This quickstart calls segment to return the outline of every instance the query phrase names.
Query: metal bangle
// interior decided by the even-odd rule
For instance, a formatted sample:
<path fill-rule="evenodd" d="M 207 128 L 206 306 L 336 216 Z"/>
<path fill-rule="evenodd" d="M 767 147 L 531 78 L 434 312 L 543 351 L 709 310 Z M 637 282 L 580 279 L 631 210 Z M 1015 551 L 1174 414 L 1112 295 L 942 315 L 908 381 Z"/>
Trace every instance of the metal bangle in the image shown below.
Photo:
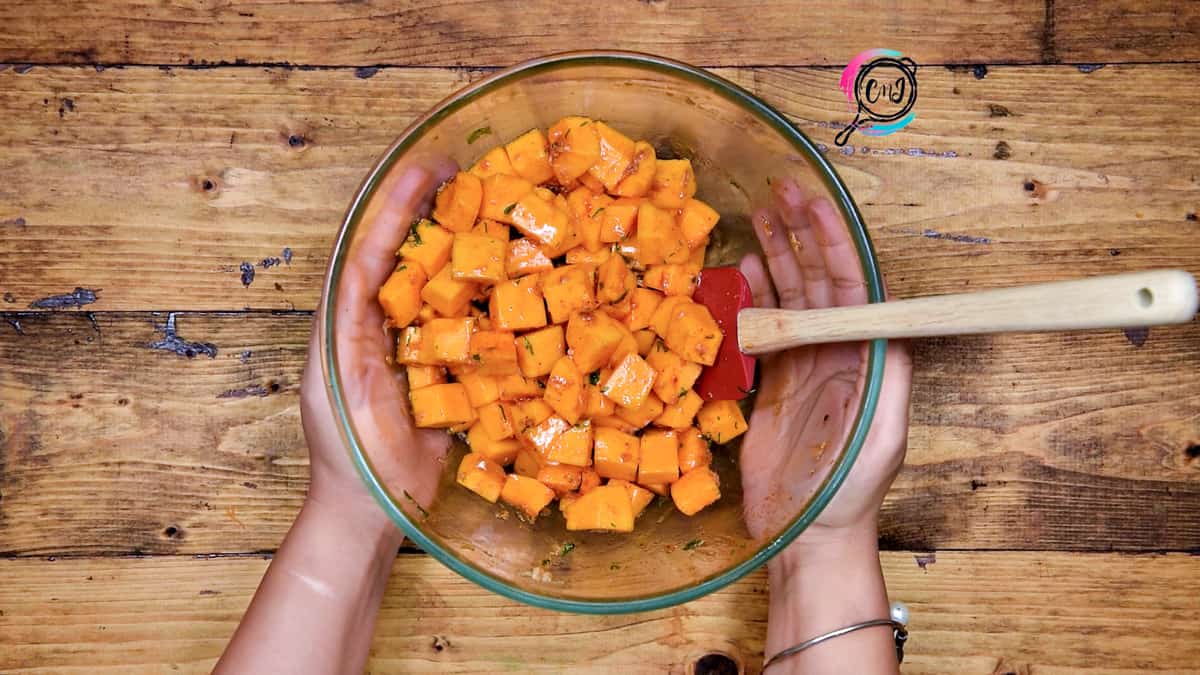
<path fill-rule="evenodd" d="M 903 662 L 903 648 L 908 636 L 905 624 L 892 619 L 875 619 L 844 627 L 816 637 L 778 652 L 765 662 L 763 666 L 764 671 L 773 664 L 785 658 L 828 640 L 839 637 L 858 630 L 871 627 L 887 625 L 893 627 L 893 636 L 895 643 L 898 662 Z"/>

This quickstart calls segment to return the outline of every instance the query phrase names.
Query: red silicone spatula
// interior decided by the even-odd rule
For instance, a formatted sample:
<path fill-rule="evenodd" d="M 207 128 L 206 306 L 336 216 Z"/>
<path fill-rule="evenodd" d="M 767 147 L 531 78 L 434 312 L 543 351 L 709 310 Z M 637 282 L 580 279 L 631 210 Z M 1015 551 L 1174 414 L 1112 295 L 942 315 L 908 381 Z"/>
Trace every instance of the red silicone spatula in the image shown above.
<path fill-rule="evenodd" d="M 737 400 L 745 397 L 753 386 L 755 364 L 752 356 L 812 344 L 878 339 L 1102 328 L 1125 328 L 1189 322 L 1197 312 L 1196 280 L 1186 271 L 1166 270 L 1140 272 L 872 304 L 805 310 L 753 308 L 750 288 L 737 268 L 703 269 L 694 299 L 708 308 L 724 334 L 715 364 L 703 371 L 696 392 L 706 400 Z"/>

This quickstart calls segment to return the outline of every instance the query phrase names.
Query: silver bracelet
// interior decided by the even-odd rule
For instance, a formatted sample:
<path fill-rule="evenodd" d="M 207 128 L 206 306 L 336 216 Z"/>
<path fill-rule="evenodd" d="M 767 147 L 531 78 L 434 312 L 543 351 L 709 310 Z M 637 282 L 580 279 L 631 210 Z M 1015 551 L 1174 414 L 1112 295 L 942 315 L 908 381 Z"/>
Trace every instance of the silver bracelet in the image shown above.
<path fill-rule="evenodd" d="M 887 625 L 892 627 L 898 662 L 903 662 L 903 648 L 908 636 L 907 625 L 908 615 L 908 608 L 902 603 L 892 603 L 891 610 L 891 618 L 870 620 L 844 627 L 810 639 L 806 641 L 778 652 L 766 661 L 763 666 L 764 671 L 772 665 L 785 658 L 821 643 L 865 628 Z"/>

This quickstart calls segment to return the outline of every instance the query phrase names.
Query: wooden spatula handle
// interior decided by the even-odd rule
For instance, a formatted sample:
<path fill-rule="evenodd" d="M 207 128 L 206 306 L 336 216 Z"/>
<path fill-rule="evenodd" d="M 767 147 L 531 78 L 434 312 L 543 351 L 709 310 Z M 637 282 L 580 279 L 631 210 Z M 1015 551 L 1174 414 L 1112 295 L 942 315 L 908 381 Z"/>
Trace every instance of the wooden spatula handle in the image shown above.
<path fill-rule="evenodd" d="M 1195 279 L 1186 271 L 1164 270 L 1114 275 L 993 290 L 815 310 L 743 309 L 738 316 L 738 338 L 742 351 L 749 354 L 769 353 L 801 345 L 873 339 L 1141 326 L 1188 322 L 1197 312 L 1197 289 Z"/>

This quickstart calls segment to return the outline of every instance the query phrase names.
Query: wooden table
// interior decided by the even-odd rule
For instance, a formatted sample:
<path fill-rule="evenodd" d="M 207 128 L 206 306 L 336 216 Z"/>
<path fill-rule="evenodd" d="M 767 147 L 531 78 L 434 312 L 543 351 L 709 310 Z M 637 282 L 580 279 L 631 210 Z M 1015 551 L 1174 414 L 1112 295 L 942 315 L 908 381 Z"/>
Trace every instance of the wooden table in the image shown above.
<path fill-rule="evenodd" d="M 1195 3 L 1064 0 L 877 2 L 736 3 L 671 0 L 530 3 L 226 2 L 29 0 L 0 4 L 0 503 L 0 672 L 204 672 L 217 658 L 305 494 L 308 467 L 296 399 L 309 328 L 334 230 L 360 177 L 410 119 L 495 66 L 569 48 L 618 47 L 652 51 L 709 67 L 778 107 L 825 150 L 863 208 L 892 293 L 904 297 L 1159 267 L 1200 270 L 1200 10 Z M 1200 323 L 1161 329 L 919 341 L 908 462 L 884 506 L 881 543 L 890 593 L 913 608 L 907 673 L 1182 673 L 1200 670 Z M 399 555 L 375 640 L 370 670 L 686 672 L 706 653 L 725 653 L 749 673 L 760 670 L 767 613 L 763 572 L 689 605 L 642 615 L 598 618 L 548 613 L 503 600 L 466 582 L 417 551 Z M 833 148 L 834 123 L 847 121 L 836 78 L 851 55 L 873 46 L 897 48 L 922 63 L 916 123 L 897 134 Z"/>

